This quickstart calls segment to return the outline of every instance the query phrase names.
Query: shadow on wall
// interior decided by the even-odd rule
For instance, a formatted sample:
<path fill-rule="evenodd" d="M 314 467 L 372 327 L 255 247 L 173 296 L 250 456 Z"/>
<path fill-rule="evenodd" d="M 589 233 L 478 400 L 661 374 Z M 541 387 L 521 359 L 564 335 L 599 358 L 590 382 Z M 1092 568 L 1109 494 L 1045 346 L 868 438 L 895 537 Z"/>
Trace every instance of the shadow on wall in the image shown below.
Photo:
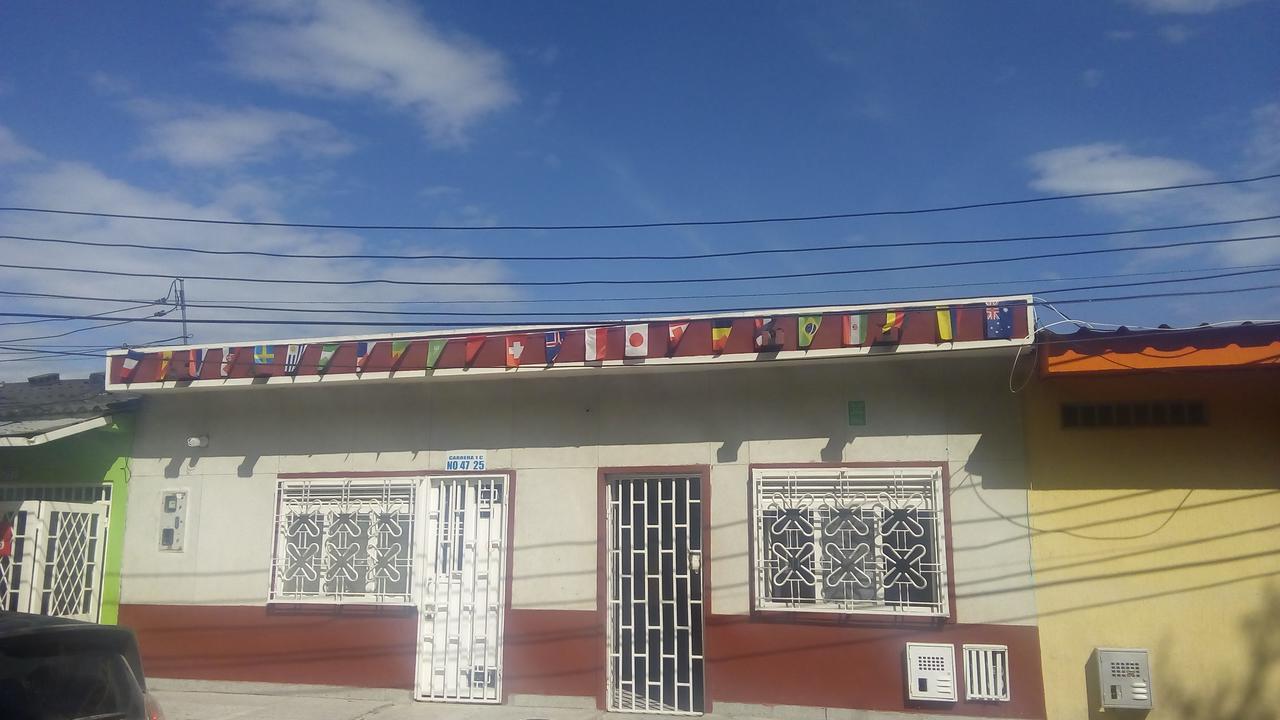
<path fill-rule="evenodd" d="M 1261 607 L 1245 617 L 1237 631 L 1247 659 L 1245 663 L 1234 667 L 1221 668 L 1221 676 L 1228 678 L 1207 686 L 1161 682 L 1155 677 L 1156 701 L 1161 716 L 1184 720 L 1274 720 L 1280 717 L 1280 585 L 1272 584 L 1261 595 Z"/>
<path fill-rule="evenodd" d="M 841 462 L 849 444 L 860 438 L 998 435 L 1007 445 L 1003 452 L 1021 452 L 1018 424 L 1019 404 L 1002 385 L 1004 361 L 917 358 L 891 363 L 873 363 L 856 374 L 839 365 L 818 363 L 806 368 L 748 367 L 733 373 L 700 372 L 524 379 L 335 386 L 318 393 L 315 388 L 274 388 L 150 397 L 144 412 L 134 456 L 166 460 L 165 475 L 171 478 L 209 458 L 242 458 L 236 474 L 249 478 L 263 457 L 333 455 L 348 453 L 416 453 L 476 448 L 579 448 L 625 446 L 710 444 L 716 463 L 746 462 L 742 450 L 745 442 L 799 439 L 826 440 L 818 452 L 821 461 Z M 849 424 L 848 400 L 866 400 L 868 419 L 865 425 Z M 209 450 L 186 451 L 187 436 L 209 435 Z M 1005 412 L 979 411 L 979 398 L 1001 397 Z"/>

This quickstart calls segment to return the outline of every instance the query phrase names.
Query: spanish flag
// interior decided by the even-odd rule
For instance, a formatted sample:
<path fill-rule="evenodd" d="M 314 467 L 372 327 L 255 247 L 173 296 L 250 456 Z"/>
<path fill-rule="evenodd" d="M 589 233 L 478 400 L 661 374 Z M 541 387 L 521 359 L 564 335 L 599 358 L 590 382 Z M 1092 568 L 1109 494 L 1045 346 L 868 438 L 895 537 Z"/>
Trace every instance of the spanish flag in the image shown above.
<path fill-rule="evenodd" d="M 954 341 L 954 310 L 947 306 L 940 306 L 936 308 L 937 327 L 938 342 L 950 342 Z"/>
<path fill-rule="evenodd" d="M 905 312 L 898 310 L 891 310 L 886 312 L 885 319 L 882 329 L 882 333 L 887 335 L 895 330 L 900 330 L 903 326 L 905 318 Z"/>
<path fill-rule="evenodd" d="M 714 319 L 712 323 L 712 329 L 711 331 L 713 352 L 720 353 L 724 351 L 733 326 L 733 319 Z"/>

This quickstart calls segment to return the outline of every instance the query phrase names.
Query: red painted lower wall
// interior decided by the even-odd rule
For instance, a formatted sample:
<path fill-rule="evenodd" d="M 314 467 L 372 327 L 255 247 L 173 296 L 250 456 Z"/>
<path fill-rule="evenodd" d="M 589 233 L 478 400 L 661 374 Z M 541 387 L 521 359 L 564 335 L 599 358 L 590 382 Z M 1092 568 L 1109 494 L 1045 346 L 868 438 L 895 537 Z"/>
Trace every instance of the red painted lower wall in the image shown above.
<path fill-rule="evenodd" d="M 118 623 L 136 632 L 146 674 L 151 677 L 322 684 L 413 689 L 416 652 L 416 620 L 412 607 L 369 610 L 323 606 L 294 608 L 251 606 L 186 606 L 121 604 Z"/>
<path fill-rule="evenodd" d="M 706 688 L 714 711 L 714 702 L 799 705 L 997 717 L 1043 718 L 1045 714 L 1037 628 L 1024 626 L 951 624 L 938 627 L 878 627 L 812 622 L 788 618 L 711 615 L 706 624 Z M 414 681 L 416 624 L 412 608 L 368 610 L 347 608 L 121 605 L 119 624 L 133 628 L 138 637 L 146 674 L 154 677 L 328 684 L 411 689 Z M 605 623 L 599 612 L 509 609 L 506 618 L 504 686 L 505 693 L 602 697 L 604 689 Z M 902 654 L 905 641 L 955 643 L 960 667 L 962 643 L 1006 644 L 1011 651 L 1012 701 L 1005 703 L 958 702 L 949 706 L 933 704 L 913 706 L 905 699 Z"/>

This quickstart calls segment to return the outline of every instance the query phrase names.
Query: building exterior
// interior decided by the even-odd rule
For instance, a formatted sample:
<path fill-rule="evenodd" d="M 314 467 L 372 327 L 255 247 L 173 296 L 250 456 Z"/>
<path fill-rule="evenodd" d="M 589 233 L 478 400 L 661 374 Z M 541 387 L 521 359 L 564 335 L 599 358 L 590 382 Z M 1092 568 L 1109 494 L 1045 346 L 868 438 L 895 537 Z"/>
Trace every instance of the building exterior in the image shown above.
<path fill-rule="evenodd" d="M 1027 526 L 1031 527 L 1048 718 L 1098 717 L 1104 687 L 1093 687 L 1089 665 L 1094 648 L 1116 647 L 1148 650 L 1153 719 L 1280 718 L 1280 513 L 1280 333 L 1275 326 L 1244 326 L 1183 331 L 1083 331 L 1075 335 L 1043 337 L 1039 343 L 1040 378 L 1026 389 L 1026 430 L 1031 488 Z"/>
<path fill-rule="evenodd" d="M 159 348 L 113 355 L 107 362 L 111 388 L 145 394 L 133 449 L 120 620 L 137 631 L 149 676 L 404 688 L 422 700 L 556 705 L 658 713 L 771 712 L 762 706 L 797 706 L 954 717 L 1045 717 L 1041 653 L 1029 531 L 1006 520 L 1029 513 L 1021 399 L 1007 389 L 1011 364 L 1029 349 L 1034 321 L 1028 297 L 1010 297 L 884 307 L 803 308 L 748 315 L 646 320 L 602 328 L 498 328 L 485 331 L 310 340 L 256 346 Z"/>
<path fill-rule="evenodd" d="M 31 377 L 27 383 L 0 383 L 0 611 L 23 611 L 109 623 L 117 620 L 134 408 L 137 396 L 105 393 L 102 373 L 83 380 L 65 380 L 54 374 Z"/>

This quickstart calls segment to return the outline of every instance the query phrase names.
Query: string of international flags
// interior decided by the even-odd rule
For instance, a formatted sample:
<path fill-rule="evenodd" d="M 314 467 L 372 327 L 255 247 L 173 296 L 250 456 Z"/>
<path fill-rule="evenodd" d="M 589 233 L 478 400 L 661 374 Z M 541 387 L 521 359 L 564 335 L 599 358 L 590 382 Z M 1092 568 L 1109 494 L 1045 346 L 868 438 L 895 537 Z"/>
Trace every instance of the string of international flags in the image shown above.
<path fill-rule="evenodd" d="M 473 368 L 492 340 L 501 339 L 505 360 L 493 365 L 513 369 L 540 360 L 548 367 L 565 357 L 561 352 L 572 344 L 575 362 L 591 363 L 614 359 L 640 361 L 652 357 L 674 357 L 689 344 L 692 355 L 719 355 L 727 351 L 767 353 L 788 349 L 809 350 L 817 346 L 848 347 L 900 344 L 912 317 L 913 342 L 1010 339 L 1014 336 L 1016 309 L 1026 301 L 1002 301 L 970 305 L 959 305 L 855 312 L 715 318 L 693 321 L 638 322 L 580 328 L 381 340 L 258 345 L 151 352 L 129 350 L 120 357 L 113 377 L 121 383 L 269 376 L 281 373 L 293 376 L 306 369 L 320 375 L 336 372 L 360 374 L 370 369 L 375 358 L 384 370 L 417 369 L 431 371 L 441 367 Z M 920 332 L 918 317 L 932 315 L 927 334 Z M 707 333 L 695 338 L 689 334 L 694 326 Z M 838 335 L 830 330 L 829 317 L 838 323 Z M 750 337 L 749 342 L 733 334 L 736 330 Z M 972 315 L 963 324 L 958 321 L 965 312 Z M 540 344 L 543 352 L 530 352 Z"/>

